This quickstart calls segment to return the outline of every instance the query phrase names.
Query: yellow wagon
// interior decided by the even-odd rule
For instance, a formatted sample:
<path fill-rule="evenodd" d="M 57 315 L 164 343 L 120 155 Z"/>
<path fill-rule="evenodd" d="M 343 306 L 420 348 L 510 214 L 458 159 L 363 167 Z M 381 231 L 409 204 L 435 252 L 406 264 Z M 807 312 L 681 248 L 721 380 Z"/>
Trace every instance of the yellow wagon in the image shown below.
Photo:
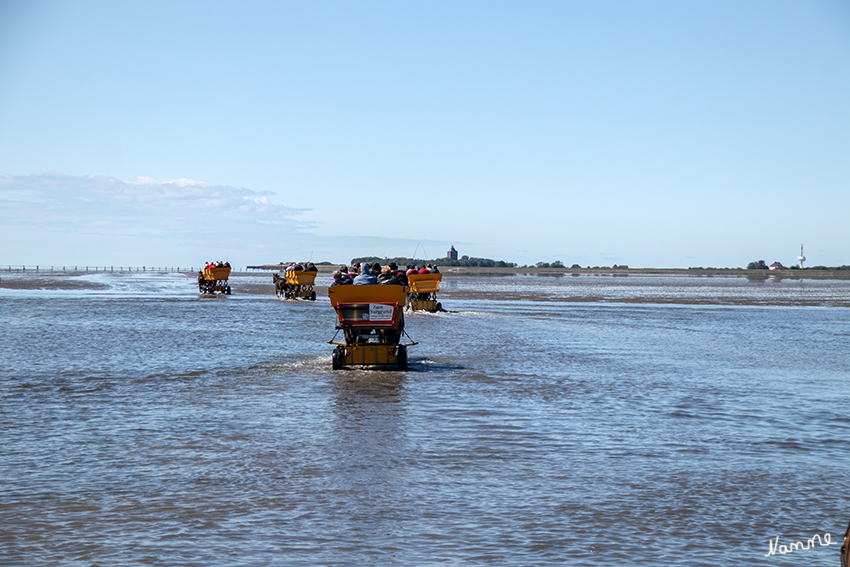
<path fill-rule="evenodd" d="M 228 283 L 229 276 L 231 271 L 231 267 L 217 267 L 211 268 L 207 267 L 198 275 L 199 293 L 210 294 L 220 293 L 230 295 L 231 289 Z"/>
<path fill-rule="evenodd" d="M 418 343 L 410 341 L 401 343 L 405 335 L 403 311 L 406 297 L 405 287 L 397 285 L 344 285 L 329 288 L 329 297 L 338 317 L 337 336 L 342 330 L 345 342 L 336 341 L 336 335 L 327 343 L 336 345 L 332 357 L 332 368 L 336 370 L 352 366 L 402 370 L 407 369 L 407 347 Z"/>
<path fill-rule="evenodd" d="M 317 271 L 287 270 L 282 278 L 279 274 L 273 274 L 273 279 L 275 286 L 277 296 L 288 299 L 301 299 L 316 300 L 316 294 L 313 287 L 317 273 Z"/>
<path fill-rule="evenodd" d="M 407 296 L 407 308 L 410 310 L 423 310 L 431 312 L 442 311 L 441 303 L 437 302 L 437 295 L 439 284 L 442 278 L 442 274 L 437 273 L 435 274 L 412 274 L 407 276 L 409 284 L 409 290 Z"/>

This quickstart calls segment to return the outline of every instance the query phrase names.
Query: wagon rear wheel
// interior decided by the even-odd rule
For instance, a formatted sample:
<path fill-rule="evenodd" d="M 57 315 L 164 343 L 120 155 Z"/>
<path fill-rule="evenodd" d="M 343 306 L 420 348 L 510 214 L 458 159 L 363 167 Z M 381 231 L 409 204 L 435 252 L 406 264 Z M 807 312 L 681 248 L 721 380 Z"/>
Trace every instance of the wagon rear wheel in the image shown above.
<path fill-rule="evenodd" d="M 332 370 L 338 370 L 342 369 L 343 363 L 343 352 L 340 346 L 333 350 L 332 359 Z"/>
<path fill-rule="evenodd" d="M 399 346 L 397 354 L 397 370 L 407 370 L 408 365 L 407 364 L 407 351 L 405 346 Z"/>

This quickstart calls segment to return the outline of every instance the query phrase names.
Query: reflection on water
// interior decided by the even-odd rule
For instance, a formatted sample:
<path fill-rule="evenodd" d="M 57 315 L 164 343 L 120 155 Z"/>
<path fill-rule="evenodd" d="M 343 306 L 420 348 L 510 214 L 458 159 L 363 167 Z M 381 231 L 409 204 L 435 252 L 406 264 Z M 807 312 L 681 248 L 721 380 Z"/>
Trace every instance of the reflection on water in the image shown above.
<path fill-rule="evenodd" d="M 402 372 L 330 371 L 330 345 L 335 319 L 326 298 L 314 302 L 277 300 L 272 293 L 240 291 L 235 277 L 231 297 L 199 298 L 193 281 L 101 278 L 97 286 L 79 289 L 0 290 L 0 372 L 3 449 L 0 466 L 0 563 L 15 565 L 262 564 L 301 565 L 555 564 L 750 565 L 763 560 L 772 537 L 787 543 L 830 532 L 836 540 L 849 520 L 840 495 L 846 490 L 850 421 L 846 414 L 850 323 L 846 307 L 848 286 L 840 281 L 783 280 L 752 282 L 745 278 L 447 277 L 441 299 L 449 312 L 407 314 L 406 329 L 420 344 L 410 349 L 410 370 Z M 837 565 L 838 545 L 770 557 L 771 564 Z"/>

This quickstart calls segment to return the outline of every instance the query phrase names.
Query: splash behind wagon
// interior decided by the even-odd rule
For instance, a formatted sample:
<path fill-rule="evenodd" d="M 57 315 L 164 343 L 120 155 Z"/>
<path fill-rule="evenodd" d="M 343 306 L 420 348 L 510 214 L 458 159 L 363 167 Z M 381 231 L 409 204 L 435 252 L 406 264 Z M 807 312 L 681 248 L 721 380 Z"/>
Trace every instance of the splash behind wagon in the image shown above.
<path fill-rule="evenodd" d="M 432 273 L 428 274 L 412 274 L 407 276 L 409 284 L 409 291 L 407 297 L 407 305 L 409 310 L 423 310 L 431 312 L 442 311 L 441 303 L 438 302 L 436 294 L 442 277 L 442 273 Z"/>
<path fill-rule="evenodd" d="M 283 277 L 276 274 L 272 275 L 276 290 L 276 294 L 279 298 L 294 299 L 303 298 L 301 299 L 316 300 L 316 294 L 313 287 L 316 277 L 317 271 L 313 270 L 286 270 Z"/>
<path fill-rule="evenodd" d="M 230 295 L 231 289 L 228 283 L 229 275 L 231 271 L 231 267 L 206 267 L 199 276 L 198 280 L 199 288 L 199 292 L 206 294 L 212 294 L 219 293 Z"/>
<path fill-rule="evenodd" d="M 337 313 L 337 335 L 328 343 L 336 345 L 332 358 L 332 367 L 336 370 L 351 366 L 358 366 L 385 369 L 403 370 L 407 368 L 407 347 L 418 344 L 410 341 L 401 343 L 403 336 L 405 336 L 403 311 L 406 297 L 405 287 L 396 285 L 345 285 L 328 288 L 330 300 Z M 343 332 L 344 342 L 334 340 L 341 330 Z"/>

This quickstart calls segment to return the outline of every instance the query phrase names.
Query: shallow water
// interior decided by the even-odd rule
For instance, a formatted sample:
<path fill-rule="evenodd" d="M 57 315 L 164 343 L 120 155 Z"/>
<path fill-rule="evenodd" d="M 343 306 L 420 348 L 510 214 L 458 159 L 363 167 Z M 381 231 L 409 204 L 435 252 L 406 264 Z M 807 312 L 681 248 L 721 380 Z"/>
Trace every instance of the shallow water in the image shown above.
<path fill-rule="evenodd" d="M 838 565 L 838 544 L 767 556 L 770 539 L 785 545 L 829 532 L 836 544 L 850 519 L 846 503 L 850 460 L 848 284 L 841 280 L 754 282 L 742 278 L 454 277 L 446 273 L 441 300 L 448 313 L 407 315 L 406 330 L 419 344 L 409 349 L 411 369 L 405 372 L 330 371 L 334 315 L 325 297 L 315 302 L 276 300 L 265 276 L 233 276 L 231 297 L 198 297 L 191 275 L 96 274 L 70 288 L 0 289 L 0 430 L 0 563 L 12 565 L 597 565 Z"/>

